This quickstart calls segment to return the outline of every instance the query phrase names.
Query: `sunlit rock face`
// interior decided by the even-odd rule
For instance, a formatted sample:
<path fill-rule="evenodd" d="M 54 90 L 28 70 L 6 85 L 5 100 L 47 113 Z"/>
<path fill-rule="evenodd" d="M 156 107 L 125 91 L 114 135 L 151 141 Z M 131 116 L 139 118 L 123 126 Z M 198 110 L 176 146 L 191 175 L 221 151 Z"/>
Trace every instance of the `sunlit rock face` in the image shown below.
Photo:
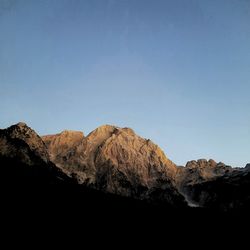
<path fill-rule="evenodd" d="M 85 137 L 79 132 L 71 132 L 66 137 L 65 132 L 57 135 L 43 137 L 54 163 L 70 176 L 76 179 L 78 183 L 95 189 L 114 194 L 148 200 L 155 201 L 163 201 L 170 204 L 177 204 L 181 207 L 184 203 L 183 198 L 189 206 L 196 207 L 216 207 L 219 209 L 226 210 L 232 207 L 238 207 L 242 200 L 248 200 L 249 195 L 249 191 L 241 192 L 245 196 L 239 195 L 234 200 L 230 199 L 230 193 L 238 193 L 242 186 L 237 184 L 237 179 L 244 179 L 246 184 L 248 181 L 249 164 L 245 169 L 235 169 L 220 162 L 218 163 L 211 159 L 209 160 L 202 159 L 195 161 L 188 161 L 185 167 L 178 167 L 166 157 L 162 150 L 151 141 L 140 137 L 131 128 L 121 128 L 109 125 L 105 125 L 98 128 Z M 227 200 L 223 193 L 228 194 Z"/>
<path fill-rule="evenodd" d="M 64 130 L 64 131 L 58 134 L 52 135 L 42 136 L 42 140 L 44 141 L 47 147 L 51 161 L 55 162 L 59 166 L 63 165 L 66 156 L 73 150 L 75 146 L 79 145 L 82 140 L 83 140 L 84 136 L 83 132 L 77 131 Z"/>
<path fill-rule="evenodd" d="M 200 207 L 226 211 L 248 209 L 250 208 L 250 163 L 244 168 L 233 168 L 222 163 L 217 163 L 213 160 L 202 159 L 188 162 L 185 167 L 178 167 L 166 157 L 162 150 L 150 140 L 140 137 L 131 128 L 121 128 L 109 125 L 105 125 L 98 128 L 85 137 L 81 131 L 64 131 L 59 134 L 41 137 L 24 123 L 19 123 L 6 129 L 0 129 L 0 151 L 1 183 L 6 187 L 17 190 L 24 186 L 28 186 L 28 191 L 33 190 L 34 186 L 48 184 L 68 184 L 74 189 L 83 190 L 83 188 L 90 190 L 101 191 L 103 195 L 107 193 L 144 200 L 154 203 L 163 204 L 173 207 L 187 208 L 187 204 L 193 207 Z M 47 191 L 49 195 L 51 186 Z M 43 190 L 39 188 L 34 190 Z"/>
<path fill-rule="evenodd" d="M 60 148 L 59 143 L 57 147 L 55 138 L 47 137 L 43 138 L 55 163 L 60 167 L 68 174 L 77 178 L 80 184 L 88 185 L 100 190 L 111 193 L 127 196 L 135 197 L 141 199 L 157 199 L 172 203 L 178 202 L 184 204 L 183 199 L 175 187 L 175 177 L 177 170 L 176 165 L 168 159 L 160 148 L 149 140 L 144 139 L 135 134 L 133 130 L 129 128 L 121 128 L 109 125 L 105 125 L 98 128 L 85 137 L 80 140 L 74 138 L 74 146 L 69 148 L 68 154 L 64 151 L 56 157 L 53 148 Z M 54 143 L 52 148 L 50 142 L 52 138 Z"/>

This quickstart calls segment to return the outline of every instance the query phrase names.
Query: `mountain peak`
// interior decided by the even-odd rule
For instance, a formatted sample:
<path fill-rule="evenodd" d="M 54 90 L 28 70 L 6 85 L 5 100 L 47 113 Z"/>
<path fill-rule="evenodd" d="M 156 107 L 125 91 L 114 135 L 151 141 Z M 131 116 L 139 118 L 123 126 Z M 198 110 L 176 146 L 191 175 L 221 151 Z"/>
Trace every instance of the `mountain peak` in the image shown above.
<path fill-rule="evenodd" d="M 73 149 L 75 146 L 79 145 L 84 138 L 84 133 L 81 131 L 65 130 L 61 132 L 62 133 L 52 135 L 48 135 L 42 136 L 42 140 L 43 140 L 47 147 L 49 152 L 50 158 L 53 161 L 57 161 L 59 155 L 65 157 L 69 151 Z"/>
<path fill-rule="evenodd" d="M 11 131 L 16 130 L 20 131 L 27 130 L 32 130 L 27 124 L 23 122 L 19 122 L 19 123 L 13 125 L 7 128 L 7 130 Z"/>
<path fill-rule="evenodd" d="M 114 133 L 125 133 L 129 135 L 136 135 L 136 134 L 132 128 L 126 127 L 122 128 L 114 125 L 104 124 L 106 125 L 102 125 L 97 128 L 90 133 L 89 133 L 88 137 L 93 138 L 91 137 L 96 136 L 100 137 L 109 135 L 110 136 Z"/>
<path fill-rule="evenodd" d="M 125 132 L 130 135 L 135 135 L 135 133 L 133 129 L 126 127 L 125 127 L 121 129 L 124 133 Z"/>
<path fill-rule="evenodd" d="M 7 133 L 13 137 L 25 140 L 26 138 L 37 137 L 39 137 L 38 136 L 34 130 L 30 128 L 27 124 L 23 122 L 20 122 L 16 124 L 9 127 L 5 130 Z"/>
<path fill-rule="evenodd" d="M 168 159 L 160 148 L 156 144 L 137 135 L 132 129 L 127 127 L 123 128 L 111 125 L 102 125 L 90 133 L 79 142 L 70 145 L 71 141 L 66 141 L 62 145 L 62 141 L 55 139 L 51 137 L 43 138 L 48 148 L 52 161 L 67 172 L 74 172 L 81 183 L 96 185 L 97 188 L 113 193 L 127 195 L 132 192 L 129 187 L 144 187 L 145 190 L 158 186 L 161 181 L 166 180 L 171 186 L 176 170 L 176 165 Z M 134 193 L 138 192 L 142 195 L 138 190 Z"/>
<path fill-rule="evenodd" d="M 22 122 L 20 122 L 16 124 L 13 126 L 24 127 L 28 127 L 26 123 Z"/>
<path fill-rule="evenodd" d="M 9 127 L 5 129 L 6 133 L 7 133 L 11 136 L 17 138 L 21 137 L 20 138 L 24 139 L 28 137 L 33 137 L 30 135 L 36 136 L 38 136 L 37 135 L 34 130 L 31 129 L 27 124 L 23 122 L 20 122 L 16 124 Z"/>
<path fill-rule="evenodd" d="M 113 131 L 117 129 L 119 129 L 119 127 L 113 125 L 105 124 L 103 125 L 102 125 L 97 128 L 90 133 L 90 134 L 95 133 L 104 133 Z"/>
<path fill-rule="evenodd" d="M 45 145 L 41 138 L 34 130 L 27 126 L 27 124 L 23 122 L 20 122 L 16 124 L 9 127 L 5 129 L 1 130 L 0 136 L 3 140 L 5 142 L 3 148 L 7 149 L 7 147 L 9 151 L 14 150 L 19 150 L 20 155 L 24 153 L 23 151 L 25 151 L 27 146 L 33 153 L 34 154 L 40 157 L 43 161 L 48 162 L 49 157 L 48 156 L 47 150 Z M 10 146 L 12 142 L 13 146 Z"/>
<path fill-rule="evenodd" d="M 215 167 L 217 165 L 216 161 L 215 161 L 212 159 L 206 160 L 208 159 L 200 159 L 196 160 L 192 160 L 187 162 L 186 167 L 189 168 L 196 168 L 211 167 Z"/>
<path fill-rule="evenodd" d="M 81 131 L 68 130 L 64 130 L 59 134 L 62 135 L 68 136 L 71 135 L 75 135 L 84 136 L 84 133 Z"/>
<path fill-rule="evenodd" d="M 102 125 L 94 130 L 88 134 L 87 139 L 88 137 L 89 141 L 94 141 L 98 144 L 104 141 L 111 136 L 112 136 L 112 134 L 119 130 L 119 128 L 115 126 L 111 125 Z"/>

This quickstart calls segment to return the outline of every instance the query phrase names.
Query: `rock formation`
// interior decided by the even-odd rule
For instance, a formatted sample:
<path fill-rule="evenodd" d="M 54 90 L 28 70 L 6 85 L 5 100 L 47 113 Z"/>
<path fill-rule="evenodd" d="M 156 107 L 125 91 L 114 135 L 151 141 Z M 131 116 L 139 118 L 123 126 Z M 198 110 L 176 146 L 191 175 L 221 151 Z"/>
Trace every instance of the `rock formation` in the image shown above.
<path fill-rule="evenodd" d="M 17 185 L 19 184 L 28 185 L 29 183 L 38 184 L 59 183 L 70 179 L 50 161 L 46 146 L 40 137 L 30 128 L 24 123 L 19 123 L 6 129 L 0 129 L 0 160 L 2 185 L 4 183 L 8 185 Z"/>
<path fill-rule="evenodd" d="M 190 205 L 196 206 L 200 206 L 200 202 L 196 200 L 195 202 L 192 198 L 191 199 L 194 185 L 206 182 L 217 178 L 233 171 L 233 168 L 222 163 L 221 162 L 217 163 L 213 160 L 211 159 L 207 161 L 206 159 L 200 159 L 196 161 L 194 160 L 187 162 L 187 163 L 185 167 L 179 167 L 177 172 L 176 179 L 177 186 L 179 191 L 183 194 Z"/>
<path fill-rule="evenodd" d="M 42 139 L 45 143 L 47 147 L 51 161 L 56 163 L 58 167 L 59 166 L 63 165 L 66 160 L 66 156 L 70 154 L 75 147 L 80 144 L 80 142 L 84 139 L 84 135 L 83 132 L 78 131 L 74 131 L 66 130 L 59 134 L 43 136 Z"/>
<path fill-rule="evenodd" d="M 187 186 L 186 192 L 191 200 L 199 205 L 199 206 L 216 210 L 229 211 L 242 210 L 249 210 L 250 206 L 250 173 L 249 164 L 247 164 L 245 168 L 241 169 L 231 169 L 224 174 L 215 177 L 202 182 L 197 182 Z"/>
<path fill-rule="evenodd" d="M 222 163 L 217 163 L 213 160 L 205 160 L 189 161 L 185 167 L 177 167 L 172 161 L 168 159 L 160 148 L 151 141 L 140 137 L 131 128 L 120 128 L 115 126 L 105 125 L 98 128 L 85 137 L 82 132 L 66 130 L 59 134 L 40 137 L 37 133 L 22 122 L 5 129 L 0 129 L 0 149 L 1 183 L 5 189 L 14 185 L 16 191 L 27 185 L 29 191 L 40 185 L 49 185 L 47 194 L 51 193 L 51 185 L 58 184 L 66 184 L 66 190 L 71 190 L 67 197 L 73 197 L 76 190 L 92 190 L 84 192 L 89 194 L 89 202 L 94 197 L 102 197 L 107 194 L 136 199 L 177 208 L 187 208 L 187 204 L 196 207 L 227 211 L 250 209 L 250 163 L 243 169 L 230 167 Z M 51 202 L 60 192 L 56 192 L 51 194 Z M 102 193 L 97 195 L 93 195 L 92 191 Z M 63 201 L 65 195 L 64 191 L 61 195 Z M 78 197 L 83 197 L 80 193 Z"/>
<path fill-rule="evenodd" d="M 106 192 L 140 199 L 144 199 L 169 203 L 183 205 L 183 197 L 180 195 L 175 186 L 175 177 L 177 169 L 176 165 L 168 159 L 160 148 L 149 140 L 144 139 L 136 135 L 132 129 L 126 128 L 121 128 L 108 125 L 104 125 L 91 132 L 87 137 L 83 137 L 80 141 L 78 136 L 74 138 L 74 145 L 67 153 L 63 152 L 54 157 L 54 162 L 69 175 L 77 179 L 80 184 L 86 185 Z M 55 139 L 61 136 L 59 134 L 52 137 L 47 136 L 43 138 L 50 152 L 50 154 L 54 156 L 54 149 L 60 147 L 60 141 Z M 55 142 L 51 148 L 51 141 Z"/>

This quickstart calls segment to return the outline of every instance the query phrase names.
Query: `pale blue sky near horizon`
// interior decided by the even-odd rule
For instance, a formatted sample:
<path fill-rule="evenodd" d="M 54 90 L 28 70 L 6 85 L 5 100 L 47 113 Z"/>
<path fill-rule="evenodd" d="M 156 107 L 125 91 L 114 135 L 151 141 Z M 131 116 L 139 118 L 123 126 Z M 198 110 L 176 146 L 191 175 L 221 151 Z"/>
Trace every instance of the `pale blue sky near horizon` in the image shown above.
<path fill-rule="evenodd" d="M 23 120 L 40 134 L 53 134 L 65 129 L 82 130 L 86 134 L 100 125 L 107 124 L 133 128 L 142 137 L 149 138 L 161 147 L 169 158 L 179 165 L 183 165 L 189 160 L 203 158 L 212 158 L 230 165 L 242 167 L 250 160 L 250 0 L 63 0 L 0 0 L 0 127 L 4 128 Z"/>

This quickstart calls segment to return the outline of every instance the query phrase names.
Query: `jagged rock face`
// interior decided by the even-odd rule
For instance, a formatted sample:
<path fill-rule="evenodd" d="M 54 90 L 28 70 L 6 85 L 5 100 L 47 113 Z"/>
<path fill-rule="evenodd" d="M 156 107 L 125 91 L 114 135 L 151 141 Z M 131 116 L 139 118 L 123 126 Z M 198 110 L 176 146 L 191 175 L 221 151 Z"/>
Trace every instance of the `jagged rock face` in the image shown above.
<path fill-rule="evenodd" d="M 165 185 L 174 192 L 173 180 L 176 170 L 176 166 L 169 160 L 166 157 L 159 147 L 154 144 L 150 141 L 137 136 L 131 129 L 126 128 L 122 129 L 118 128 L 113 128 L 113 132 L 101 145 L 98 149 L 95 159 L 96 173 L 96 184 L 100 189 L 105 189 L 109 192 L 116 193 L 123 195 L 140 197 L 148 194 L 152 188 L 160 188 L 162 184 L 163 180 L 165 180 Z M 166 192 L 171 191 L 166 189 Z"/>
<path fill-rule="evenodd" d="M 223 163 L 217 163 L 213 160 L 211 159 L 207 161 L 206 159 L 200 159 L 196 161 L 191 161 L 187 162 L 186 166 L 178 168 L 178 172 L 176 178 L 179 186 L 193 185 L 199 183 L 204 182 L 223 175 L 233 170 L 232 167 L 228 166 Z"/>
<path fill-rule="evenodd" d="M 200 160 L 196 161 L 191 161 L 187 163 L 186 167 L 179 168 L 177 176 L 178 190 L 185 196 L 187 201 L 195 206 L 210 208 L 226 211 L 233 209 L 241 209 L 250 207 L 250 176 L 249 165 L 248 163 L 244 169 L 237 168 L 233 168 L 222 163 L 217 163 L 212 160 L 207 161 L 205 160 Z"/>
<path fill-rule="evenodd" d="M 177 173 L 176 177 L 176 181 L 179 192 L 183 194 L 191 206 L 201 206 L 201 200 L 193 199 L 194 195 L 193 196 L 194 190 L 194 186 L 198 184 L 207 182 L 222 176 L 233 171 L 232 167 L 228 166 L 223 163 L 217 163 L 211 159 L 207 161 L 206 159 L 200 159 L 196 161 L 195 160 L 187 162 L 186 167 L 179 167 Z"/>
<path fill-rule="evenodd" d="M 48 136 L 42 137 L 46 144 L 48 148 L 50 155 L 52 155 L 53 162 L 71 176 L 72 174 L 78 178 L 79 183 L 93 183 L 95 180 L 95 160 L 96 154 L 100 145 L 111 135 L 114 127 L 110 126 L 102 126 L 91 133 L 86 137 L 78 138 L 80 137 L 74 137 L 73 141 L 65 141 L 65 149 L 57 154 L 56 153 L 56 157 L 53 157 L 55 149 L 60 149 L 61 145 L 60 140 L 56 140 L 57 135 L 53 136 Z M 48 138 L 52 138 L 53 142 L 52 147 Z M 61 137 L 61 133 L 57 136 Z"/>
<path fill-rule="evenodd" d="M 242 209 L 250 209 L 250 163 L 243 169 L 230 167 L 222 163 L 217 163 L 212 160 L 202 160 L 188 162 L 185 167 L 178 167 L 166 157 L 160 148 L 149 140 L 144 139 L 136 135 L 132 129 L 106 125 L 98 128 L 85 137 L 82 132 L 66 131 L 56 135 L 44 136 L 42 140 L 33 130 L 23 123 L 19 123 L 6 129 L 0 129 L 0 164 L 1 168 L 0 183 L 10 187 L 14 183 L 18 188 L 27 184 L 29 188 L 37 184 L 65 183 L 82 188 L 85 187 L 120 195 L 178 207 L 186 207 L 186 202 L 193 206 L 199 206 L 219 210 Z M 185 196 L 186 201 L 181 194 Z M 55 166 L 50 160 L 56 164 Z"/>
<path fill-rule="evenodd" d="M 72 131 L 66 130 L 58 134 L 52 135 L 42 136 L 42 139 L 45 143 L 48 149 L 49 154 L 51 161 L 56 162 L 58 166 L 59 166 L 63 165 L 66 155 L 68 155 L 74 148 L 75 147 L 80 144 L 81 141 L 83 140 L 84 136 L 83 132 L 77 131 Z"/>
<path fill-rule="evenodd" d="M 105 166 L 111 166 L 118 172 L 122 173 L 128 182 L 141 185 L 149 188 L 154 186 L 158 178 L 168 178 L 172 180 L 176 171 L 176 166 L 169 160 L 166 157 L 159 147 L 152 143 L 151 141 L 143 139 L 135 134 L 131 129 L 114 129 L 112 135 L 103 143 L 99 149 L 95 159 L 95 164 L 97 168 L 98 178 L 105 170 Z M 112 175 L 104 177 L 111 180 Z M 107 188 L 112 190 L 112 185 Z"/>
<path fill-rule="evenodd" d="M 224 211 L 237 210 L 237 209 L 244 210 L 244 209 L 249 210 L 250 206 L 250 178 L 249 163 L 244 169 L 235 169 L 223 175 L 208 181 L 196 184 L 191 186 L 191 190 L 190 194 L 193 201 L 199 202 L 200 206 Z"/>
<path fill-rule="evenodd" d="M 6 129 L 0 129 L 0 155 L 2 156 L 11 157 L 17 159 L 26 164 L 32 164 L 35 156 L 36 156 L 45 162 L 49 162 L 49 156 L 45 145 L 41 138 L 35 133 L 35 131 L 30 128 L 24 123 L 19 123 Z"/>
<path fill-rule="evenodd" d="M 40 137 L 33 130 L 23 123 L 19 123 L 6 129 L 0 129 L 0 155 L 1 177 L 1 183 L 13 184 L 17 185 L 18 183 L 22 185 L 26 185 L 29 183 L 38 184 L 59 183 L 62 179 L 68 180 L 68 177 L 61 172 L 51 161 L 50 163 L 49 157 L 46 146 Z"/>
<path fill-rule="evenodd" d="M 108 125 L 105 125 L 98 128 L 85 137 L 66 155 L 64 155 L 63 160 L 58 160 L 54 162 L 63 168 L 65 172 L 72 175 L 78 179 L 79 183 L 92 186 L 100 190 L 125 196 L 136 197 L 142 199 L 146 198 L 151 199 L 163 199 L 164 196 L 166 201 L 174 203 L 178 200 L 178 202 L 184 204 L 182 196 L 178 192 L 174 185 L 174 179 L 177 169 L 175 164 L 168 159 L 160 148 L 149 140 L 146 140 L 136 135 L 132 129 L 126 128 L 120 128 Z"/>

